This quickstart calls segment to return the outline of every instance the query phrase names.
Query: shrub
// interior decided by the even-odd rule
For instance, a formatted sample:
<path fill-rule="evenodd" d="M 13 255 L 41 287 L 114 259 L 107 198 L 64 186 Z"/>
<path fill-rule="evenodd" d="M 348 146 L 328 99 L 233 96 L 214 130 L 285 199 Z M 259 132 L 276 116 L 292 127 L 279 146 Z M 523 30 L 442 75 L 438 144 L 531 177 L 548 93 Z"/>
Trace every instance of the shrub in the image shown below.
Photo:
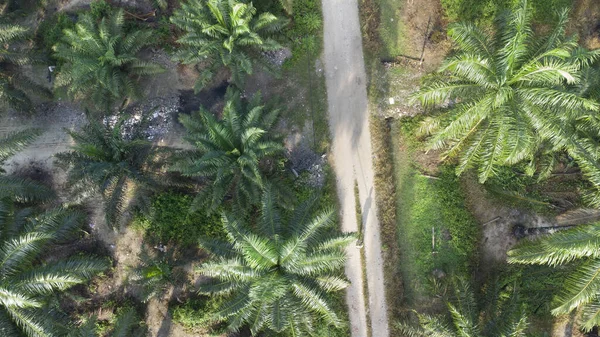
<path fill-rule="evenodd" d="M 406 288 L 406 297 L 409 301 L 427 293 L 431 294 L 436 291 L 430 281 L 431 272 L 436 268 L 460 276 L 470 275 L 478 260 L 477 253 L 477 243 L 479 235 L 479 226 L 466 207 L 465 196 L 460 184 L 460 180 L 455 174 L 455 166 L 449 164 L 441 165 L 436 173 L 437 179 L 426 176 L 420 171 L 419 162 L 415 161 L 415 153 L 421 151 L 421 145 L 414 134 L 419 122 L 408 119 L 402 119 L 394 130 L 393 136 L 401 139 L 395 143 L 394 168 L 396 172 L 397 226 L 398 246 L 400 250 L 400 268 L 406 280 L 418 280 Z M 435 249 L 432 249 L 432 227 L 435 234 Z"/>
<path fill-rule="evenodd" d="M 507 269 L 501 272 L 499 280 L 501 286 L 513 284 L 517 286 L 520 301 L 529 316 L 535 316 L 539 318 L 547 318 L 552 321 L 551 311 L 555 295 L 561 290 L 565 280 L 572 268 L 551 268 L 547 266 L 531 265 L 507 265 Z"/>
<path fill-rule="evenodd" d="M 93 18 L 97 20 L 98 20 L 109 15 L 111 11 L 112 8 L 110 4 L 109 4 L 104 0 L 95 0 L 97 1 L 93 1 L 90 5 L 90 13 Z"/>
<path fill-rule="evenodd" d="M 291 47 L 292 51 L 292 56 L 290 60 L 286 62 L 287 66 L 292 65 L 308 53 L 310 53 L 313 57 L 317 57 L 321 48 L 321 41 L 323 22 L 320 1 L 316 0 L 295 0 L 293 6 L 293 24 L 286 31 L 287 37 L 291 39 L 293 43 Z"/>
<path fill-rule="evenodd" d="M 188 300 L 185 304 L 175 307 L 172 313 L 173 321 L 181 325 L 185 328 L 189 330 L 205 329 L 216 334 L 224 332 L 223 327 L 217 326 L 213 315 L 218 311 L 221 304 L 222 299 L 218 297 L 213 297 L 203 296 L 199 298 Z"/>
<path fill-rule="evenodd" d="M 152 200 L 150 214 L 147 216 L 139 216 L 136 221 L 145 231 L 148 236 L 153 240 L 164 242 L 173 241 L 182 245 L 195 245 L 199 237 L 225 238 L 225 234 L 222 228 L 220 216 L 220 212 L 215 212 L 210 216 L 198 211 L 190 213 L 190 208 L 193 198 L 189 196 L 171 192 L 166 192 L 158 195 Z"/>
<path fill-rule="evenodd" d="M 440 169 L 439 181 L 436 181 L 435 188 L 442 217 L 452 238 L 449 243 L 458 255 L 463 257 L 467 263 L 464 267 L 469 267 L 472 263 L 476 261 L 478 234 L 478 225 L 473 217 L 466 208 L 464 194 L 460 186 L 459 178 L 455 174 L 455 167 L 450 165 L 443 165 Z M 468 269 L 463 270 L 468 271 Z"/>
<path fill-rule="evenodd" d="M 37 32 L 37 39 L 38 45 L 42 46 L 43 51 L 49 55 L 52 55 L 52 47 L 61 40 L 63 29 L 72 29 L 75 25 L 75 21 L 65 13 L 61 12 L 47 20 L 42 21 Z"/>

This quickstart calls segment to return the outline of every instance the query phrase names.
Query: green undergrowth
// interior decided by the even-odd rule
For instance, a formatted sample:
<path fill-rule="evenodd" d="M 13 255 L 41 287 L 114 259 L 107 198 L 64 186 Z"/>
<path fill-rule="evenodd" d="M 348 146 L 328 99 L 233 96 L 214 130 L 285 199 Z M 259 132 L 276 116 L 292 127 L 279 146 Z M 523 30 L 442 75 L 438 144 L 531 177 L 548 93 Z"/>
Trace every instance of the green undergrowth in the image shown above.
<path fill-rule="evenodd" d="M 288 28 L 283 32 L 284 38 L 283 44 L 290 47 L 292 55 L 284 63 L 282 69 L 282 79 L 291 79 L 297 88 L 289 88 L 304 97 L 301 102 L 294 99 L 282 102 L 288 108 L 285 117 L 294 125 L 304 131 L 305 135 L 311 142 L 311 146 L 317 153 L 323 153 L 327 151 L 329 146 L 329 130 L 327 116 L 327 100 L 325 79 L 323 69 L 317 70 L 316 65 L 322 51 L 323 24 L 322 20 L 321 5 L 319 0 L 298 0 L 294 2 L 294 8 Z M 304 127 L 310 125 L 310 129 Z"/>
<path fill-rule="evenodd" d="M 137 215 L 132 225 L 139 229 L 143 230 L 146 236 L 152 241 L 165 243 L 172 242 L 182 246 L 189 246 L 197 244 L 198 238 L 225 238 L 225 233 L 222 227 L 220 211 L 208 215 L 200 211 L 190 212 L 190 207 L 193 200 L 192 196 L 171 192 L 158 194 L 153 198 L 150 211 L 148 215 Z"/>
<path fill-rule="evenodd" d="M 459 21 L 469 21 L 478 22 L 484 24 L 491 24 L 498 13 L 508 8 L 511 8 L 518 4 L 519 0 L 441 0 L 441 5 L 448 20 L 452 22 Z M 568 0 L 530 0 L 529 3 L 532 9 L 532 14 L 534 21 L 544 24 L 555 22 L 557 16 L 555 11 L 566 7 L 571 9 L 572 1 Z"/>
<path fill-rule="evenodd" d="M 203 333 L 204 336 L 219 336 L 226 332 L 225 325 L 215 322 L 213 315 L 218 311 L 222 301 L 220 297 L 199 296 L 199 297 L 191 299 L 180 305 L 173 307 L 170 309 L 173 321 L 181 325 L 188 331 L 198 333 Z"/>
<path fill-rule="evenodd" d="M 401 121 L 393 127 L 393 140 L 397 204 L 397 232 L 400 250 L 400 262 L 405 289 L 406 298 L 409 304 L 421 303 L 434 294 L 432 284 L 432 272 L 437 269 L 447 274 L 452 274 L 469 277 L 477 260 L 478 225 L 473 217 L 466 209 L 465 198 L 458 179 L 454 173 L 454 167 L 447 165 L 441 166 L 436 177 L 422 174 L 417 163 L 413 159 L 414 151 L 418 151 L 418 144 L 411 136 L 410 123 L 403 128 Z"/>
<path fill-rule="evenodd" d="M 406 39 L 403 34 L 405 29 L 404 24 L 400 18 L 400 13 L 403 1 L 394 0 L 379 0 L 380 21 L 379 30 L 378 32 L 382 43 L 381 57 L 386 58 L 392 58 L 404 54 L 405 52 Z"/>
<path fill-rule="evenodd" d="M 557 268 L 552 268 L 547 266 L 529 265 L 505 265 L 502 270 L 497 273 L 499 286 L 513 285 L 517 287 L 519 302 L 529 319 L 530 325 L 530 330 L 536 332 L 536 336 L 552 336 L 552 328 L 555 317 L 551 314 L 551 310 L 559 304 L 555 302 L 555 297 L 563 288 L 565 279 L 572 273 L 573 266 L 564 266 Z"/>
<path fill-rule="evenodd" d="M 328 120 L 327 115 L 327 95 L 325 79 L 323 71 L 319 72 L 315 69 L 315 66 L 318 55 L 306 53 L 299 57 L 296 62 L 284 66 L 282 73 L 283 79 L 293 79 L 293 85 L 287 90 L 295 90 L 302 93 L 304 99 L 300 101 L 293 97 L 287 101 L 283 100 L 280 103 L 287 108 L 281 115 L 291 124 L 295 125 L 298 129 L 303 130 L 304 137 L 308 138 L 310 147 L 317 153 L 325 153 L 329 148 L 329 141 L 330 137 Z"/>
<path fill-rule="evenodd" d="M 60 66 L 60 62 L 52 57 L 52 47 L 58 43 L 62 37 L 64 29 L 72 29 L 75 27 L 76 19 L 75 17 L 63 12 L 61 12 L 41 22 L 41 23 L 36 32 L 36 39 L 38 46 L 41 46 L 42 52 Z"/>
<path fill-rule="evenodd" d="M 313 59 L 320 55 L 322 48 L 323 26 L 323 20 L 320 0 L 295 0 L 293 3 L 293 9 L 290 24 L 284 33 L 285 37 L 289 42 L 292 53 L 292 57 L 286 61 L 285 67 L 293 66 L 296 63 L 301 63 L 305 55 L 312 55 Z"/>

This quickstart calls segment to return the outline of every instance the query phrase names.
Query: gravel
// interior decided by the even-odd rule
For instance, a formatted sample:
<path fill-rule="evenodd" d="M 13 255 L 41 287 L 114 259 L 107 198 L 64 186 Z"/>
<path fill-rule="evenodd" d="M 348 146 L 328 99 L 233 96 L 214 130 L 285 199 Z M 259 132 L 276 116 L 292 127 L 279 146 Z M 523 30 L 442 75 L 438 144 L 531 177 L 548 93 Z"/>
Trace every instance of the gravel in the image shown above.
<path fill-rule="evenodd" d="M 144 138 L 150 141 L 161 141 L 172 126 L 174 116 L 176 116 L 179 109 L 179 97 L 176 95 L 168 97 L 158 97 L 150 99 L 132 106 L 127 109 L 124 114 L 112 115 L 104 118 L 104 122 L 114 126 L 120 119 L 126 116 L 123 127 L 123 136 L 126 138 L 132 138 L 137 132 L 141 132 Z"/>
<path fill-rule="evenodd" d="M 278 50 L 262 52 L 264 53 L 263 54 L 270 63 L 279 67 L 281 67 L 285 61 L 287 59 L 291 57 L 292 55 L 291 50 L 288 48 L 283 48 Z"/>
<path fill-rule="evenodd" d="M 320 156 L 316 153 L 304 142 L 301 142 L 293 147 L 287 154 L 289 167 L 296 176 L 299 177 L 301 183 L 316 188 L 321 188 L 325 182 L 325 176 L 324 167 L 327 163 L 325 154 Z"/>

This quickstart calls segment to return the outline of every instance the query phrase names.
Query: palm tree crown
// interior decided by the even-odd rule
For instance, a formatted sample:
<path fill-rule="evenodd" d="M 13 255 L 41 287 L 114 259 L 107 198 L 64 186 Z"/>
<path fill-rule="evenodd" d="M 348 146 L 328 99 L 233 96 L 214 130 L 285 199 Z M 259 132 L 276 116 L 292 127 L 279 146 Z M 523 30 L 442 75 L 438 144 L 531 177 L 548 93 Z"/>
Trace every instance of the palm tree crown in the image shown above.
<path fill-rule="evenodd" d="M 61 209 L 38 214 L 31 209 L 19 209 L 9 199 L 3 199 L 0 203 L 0 335 L 8 337 L 26 336 L 31 337 L 47 337 L 56 336 L 56 327 L 52 319 L 51 310 L 45 307 L 45 300 L 48 296 L 82 283 L 109 266 L 106 261 L 88 257 L 75 257 L 64 260 L 39 262 L 43 258 L 42 254 L 50 245 L 61 242 L 81 226 L 85 216 L 77 211 Z"/>
<path fill-rule="evenodd" d="M 280 111 L 275 109 L 270 110 L 259 104 L 261 98 L 258 94 L 250 101 L 246 103 L 240 99 L 240 94 L 233 90 L 228 90 L 222 116 L 222 120 L 218 120 L 208 111 L 201 109 L 199 113 L 191 116 L 182 115 L 180 121 L 186 128 L 188 132 L 187 140 L 197 148 L 196 152 L 175 165 L 174 168 L 187 176 L 196 176 L 209 178 L 210 182 L 199 194 L 194 201 L 194 208 L 204 204 L 211 210 L 216 210 L 226 197 L 233 196 L 235 203 L 241 210 L 260 198 L 260 192 L 265 183 L 265 176 L 259 165 L 263 158 L 280 154 L 283 150 L 283 145 L 270 140 L 267 133 L 271 129 Z"/>
<path fill-rule="evenodd" d="M 565 37 L 565 27 L 568 20 L 568 11 L 562 11 L 555 28 L 546 36 L 536 36 L 531 27 L 531 16 L 526 0 L 522 0 L 518 8 L 508 15 L 499 18 L 496 33 L 489 32 L 472 24 L 455 24 L 448 32 L 456 47 L 456 52 L 443 63 L 436 78 L 423 86 L 414 97 L 426 107 L 448 105 L 445 113 L 425 120 L 421 132 L 433 134 L 428 147 L 435 149 L 446 149 L 445 156 L 458 156 L 459 162 L 457 169 L 458 174 L 471 167 L 477 167 L 481 183 L 493 175 L 499 166 L 529 161 L 531 175 L 544 161 L 536 161 L 541 156 L 567 150 L 572 157 L 580 160 L 580 166 L 591 165 L 590 170 L 597 170 L 589 151 L 577 135 L 579 128 L 594 129 L 597 135 L 599 128 L 595 114 L 600 105 L 575 93 L 571 88 L 580 83 L 582 70 L 598 57 L 598 51 L 589 52 L 578 47 L 576 37 Z"/>
<path fill-rule="evenodd" d="M 242 219 L 229 214 L 223 216 L 224 227 L 228 236 L 227 243 L 214 240 L 201 242 L 201 246 L 214 255 L 214 260 L 201 266 L 199 270 L 201 274 L 213 278 L 212 282 L 203 285 L 200 292 L 226 297 L 224 303 L 217 314 L 217 318 L 228 321 L 230 329 L 236 330 L 245 325 L 249 326 L 253 334 L 266 328 L 279 332 L 286 331 L 298 334 L 300 330 L 310 331 L 314 319 L 321 319 L 330 324 L 339 325 L 341 321 L 328 304 L 324 294 L 344 289 L 348 284 L 341 271 L 345 261 L 344 248 L 356 238 L 351 234 L 331 234 L 333 219 L 333 209 L 313 215 L 311 208 L 315 200 L 298 207 L 289 217 L 279 212 L 268 188 L 263 199 L 261 212 L 253 229 Z"/>
<path fill-rule="evenodd" d="M 533 264 L 555 266 L 559 266 L 571 263 L 577 260 L 583 261 L 568 278 L 565 282 L 563 291 L 557 297 L 559 306 L 551 310 L 554 315 L 566 314 L 576 309 L 582 310 L 584 320 L 583 327 L 586 331 L 590 331 L 596 326 L 600 326 L 600 222 L 587 226 L 583 226 L 553 234 L 536 240 L 522 243 L 516 248 L 508 252 L 508 263 Z"/>
<path fill-rule="evenodd" d="M 411 325 L 406 323 L 398 323 L 398 328 L 403 336 L 419 337 L 525 337 L 528 321 L 524 311 L 520 308 L 514 289 L 502 290 L 497 283 L 488 288 L 486 295 L 488 303 L 483 307 L 478 306 L 473 292 L 469 284 L 463 280 L 457 280 L 454 285 L 454 298 L 447 303 L 450 319 L 443 317 L 418 314 L 419 322 L 418 326 Z M 510 294 L 505 294 L 510 291 Z"/>
<path fill-rule="evenodd" d="M 32 58 L 28 56 L 26 52 L 19 48 L 15 48 L 15 43 L 23 41 L 27 38 L 29 32 L 27 28 L 21 26 L 3 22 L 2 14 L 0 12 L 0 103 L 19 111 L 29 112 L 33 112 L 33 103 L 27 94 L 48 95 L 48 90 L 35 83 L 23 75 L 23 71 L 20 66 L 32 63 Z"/>
<path fill-rule="evenodd" d="M 121 213 L 128 195 L 129 188 L 135 188 L 137 193 L 141 195 L 143 189 L 152 189 L 160 185 L 159 181 L 155 178 L 158 168 L 154 166 L 157 153 L 157 148 L 143 139 L 135 138 L 131 140 L 127 138 L 122 129 L 122 120 L 113 127 L 94 122 L 86 125 L 81 132 L 68 131 L 75 144 L 70 152 L 60 153 L 56 155 L 60 165 L 68 170 L 68 183 L 76 195 L 82 198 L 86 198 L 95 192 L 100 192 L 105 200 L 106 217 L 109 224 L 113 224 Z"/>
<path fill-rule="evenodd" d="M 175 12 L 170 21 L 186 32 L 177 42 L 183 46 L 176 56 L 179 60 L 186 64 L 201 64 L 203 68 L 201 75 L 196 84 L 196 90 L 200 90 L 207 85 L 217 71 L 223 66 L 229 69 L 234 84 L 241 88 L 244 82 L 244 76 L 253 73 L 253 66 L 261 57 L 260 52 L 282 48 L 279 44 L 267 35 L 281 29 L 283 21 L 270 13 L 262 13 L 258 15 L 255 7 L 250 3 L 246 3 L 233 0 L 189 0 L 182 3 L 181 8 Z"/>
<path fill-rule="evenodd" d="M 56 57 L 67 62 L 61 68 L 56 80 L 57 87 L 67 87 L 67 92 L 72 98 L 85 100 L 91 106 L 99 110 L 109 111 L 113 105 L 138 96 L 137 82 L 142 75 L 148 75 L 157 73 L 163 70 L 160 66 L 139 59 L 136 55 L 142 48 L 152 43 L 152 32 L 148 30 L 138 29 L 128 32 L 124 27 L 124 11 L 119 9 L 112 12 L 110 17 L 102 18 L 98 23 L 89 13 L 80 15 L 79 19 L 74 29 L 65 29 L 63 38 L 54 48 Z"/>

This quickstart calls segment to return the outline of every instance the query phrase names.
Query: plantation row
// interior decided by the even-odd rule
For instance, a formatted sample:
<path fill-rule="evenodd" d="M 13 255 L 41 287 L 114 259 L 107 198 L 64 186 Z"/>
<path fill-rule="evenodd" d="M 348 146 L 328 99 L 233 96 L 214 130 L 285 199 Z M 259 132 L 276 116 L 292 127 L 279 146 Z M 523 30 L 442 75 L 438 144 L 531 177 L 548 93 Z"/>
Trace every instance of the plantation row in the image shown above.
<path fill-rule="evenodd" d="M 309 332 L 330 334 L 347 323 L 330 296 L 348 286 L 342 271 L 345 260 L 345 247 L 356 238 L 351 234 L 341 234 L 337 228 L 335 210 L 306 186 L 297 187 L 282 168 L 285 163 L 283 142 L 273 132 L 281 111 L 258 95 L 243 97 L 245 79 L 259 66 L 275 74 L 278 68 L 265 58 L 265 52 L 282 49 L 283 33 L 306 35 L 321 28 L 320 16 L 291 15 L 294 5 L 287 2 L 268 6 L 287 10 L 287 15 L 294 19 L 293 29 L 285 29 L 291 20 L 258 10 L 251 3 L 233 0 L 187 0 L 170 17 L 170 30 L 178 33 L 172 58 L 199 71 L 195 92 L 219 84 L 224 75 L 229 85 L 218 118 L 206 109 L 180 117 L 191 150 L 158 146 L 144 138 L 144 123 L 128 126 L 123 111 L 142 96 L 140 89 L 148 77 L 163 71 L 162 67 L 143 58 L 144 51 L 157 45 L 157 35 L 103 0 L 93 2 L 89 11 L 80 12 L 76 19 L 59 15 L 55 26 L 40 29 L 46 45 L 25 49 L 31 30 L 10 21 L 15 19 L 7 10 L 0 26 L 1 57 L 0 100 L 13 111 L 35 113 L 36 100 L 43 96 L 66 97 L 87 107 L 89 123 L 79 130 L 67 131 L 73 140 L 72 150 L 55 155 L 56 164 L 66 173 L 68 202 L 58 206 L 56 192 L 40 182 L 4 173 L 0 177 L 0 336 L 144 336 L 146 332 L 137 308 L 163 296 L 169 287 L 182 282 L 175 260 L 167 257 L 175 251 L 197 245 L 210 256 L 196 271 L 202 276 L 198 291 L 204 302 L 205 312 L 182 316 L 210 333 L 245 332 L 254 335 L 304 335 Z M 132 221 L 161 253 L 148 255 L 131 272 L 130 283 L 142 291 L 136 302 L 114 309 L 116 316 L 107 322 L 78 306 L 74 313 L 65 308 L 75 294 L 70 291 L 111 270 L 109 258 L 65 248 L 79 238 L 88 217 L 83 206 L 101 197 L 107 224 L 117 228 Z M 58 36 L 49 56 L 56 64 L 49 76 L 54 82 L 54 93 L 24 76 L 25 66 L 39 62 L 50 39 Z M 2 163 L 32 143 L 43 130 L 30 129 L 7 135 L 0 140 L 0 159 Z M 292 47 L 293 55 L 316 47 L 313 36 Z M 156 2 L 160 11 L 170 9 L 165 1 Z M 311 5 L 318 11 L 314 1 L 305 1 L 294 6 Z M 102 117 L 118 114 L 116 122 Z"/>

